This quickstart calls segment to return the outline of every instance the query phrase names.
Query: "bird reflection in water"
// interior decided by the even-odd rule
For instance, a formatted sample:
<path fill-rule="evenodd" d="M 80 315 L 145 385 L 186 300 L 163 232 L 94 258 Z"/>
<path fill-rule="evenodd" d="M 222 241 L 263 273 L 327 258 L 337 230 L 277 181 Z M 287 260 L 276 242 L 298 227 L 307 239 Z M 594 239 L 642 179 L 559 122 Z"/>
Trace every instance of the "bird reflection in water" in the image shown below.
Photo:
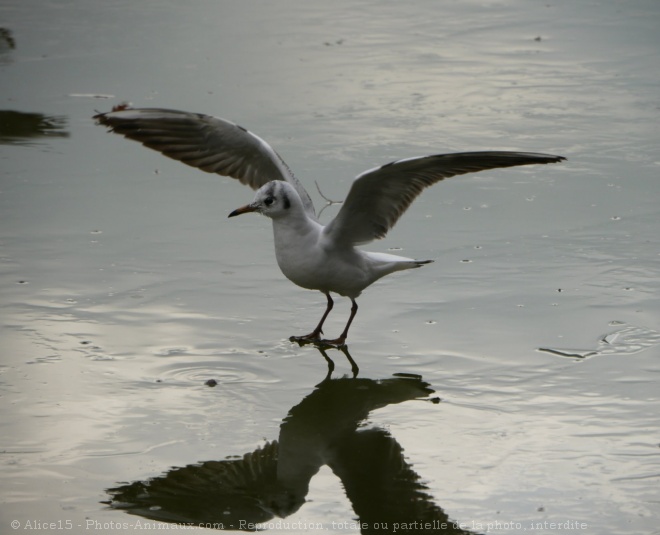
<path fill-rule="evenodd" d="M 349 352 L 346 344 L 337 347 L 333 345 L 327 344 L 322 340 L 315 341 L 311 340 L 300 340 L 295 337 L 291 337 L 290 341 L 297 343 L 301 347 L 308 345 L 314 345 L 315 347 L 324 358 L 328 366 L 328 370 L 326 380 L 329 379 L 335 368 L 335 362 L 328 356 L 327 351 L 329 349 L 335 349 L 341 352 L 346 358 L 350 364 L 354 379 L 359 374 L 359 367 Z"/>
<path fill-rule="evenodd" d="M 298 511 L 305 502 L 311 479 L 325 464 L 339 478 L 357 516 L 362 533 L 389 533 L 397 526 L 400 533 L 467 534 L 433 500 L 425 484 L 404 457 L 402 446 L 383 428 L 361 426 L 372 411 L 394 404 L 415 400 L 438 403 L 439 399 L 430 397 L 434 392 L 419 375 L 396 374 L 390 378 L 378 380 L 362 378 L 326 378 L 297 405 L 292 408 L 282 422 L 278 438 L 239 458 L 204 462 L 173 469 L 161 476 L 108 489 L 110 507 L 153 520 L 201 525 L 217 529 L 251 531 L 268 529 L 269 525 L 286 529 L 286 518 Z M 359 523 L 353 519 L 335 519 L 340 522 Z"/>
<path fill-rule="evenodd" d="M 67 118 L 63 116 L 51 116 L 39 113 L 31 113 L 12 110 L 0 110 L 0 144 L 8 144 L 27 145 L 32 143 L 41 138 L 66 138 L 71 135 L 67 130 Z"/>

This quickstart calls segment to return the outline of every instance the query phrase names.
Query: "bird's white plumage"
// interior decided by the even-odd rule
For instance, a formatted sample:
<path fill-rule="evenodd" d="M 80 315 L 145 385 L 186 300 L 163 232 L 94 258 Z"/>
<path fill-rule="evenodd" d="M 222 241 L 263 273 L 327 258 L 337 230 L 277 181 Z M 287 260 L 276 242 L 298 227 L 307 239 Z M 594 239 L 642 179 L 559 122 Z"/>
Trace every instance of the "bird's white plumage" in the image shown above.
<path fill-rule="evenodd" d="M 417 196 L 427 187 L 451 176 L 489 169 L 523 165 L 555 163 L 565 159 L 560 156 L 536 153 L 495 151 L 445 154 L 403 159 L 364 172 L 356 177 L 337 216 L 324 227 L 318 222 L 310 196 L 277 153 L 264 140 L 234 123 L 207 115 L 164 109 L 124 109 L 94 116 L 98 122 L 169 157 L 205 171 L 235 178 L 258 191 L 251 203 L 232 212 L 230 216 L 256 211 L 272 219 L 277 261 L 284 275 L 299 286 L 324 292 L 329 303 L 321 321 L 313 332 L 299 339 L 318 341 L 323 323 L 332 308 L 331 292 L 350 297 L 352 304 L 351 315 L 342 335 L 334 342 L 343 344 L 357 308 L 355 299 L 367 287 L 380 278 L 393 272 L 418 267 L 427 262 L 381 253 L 371 253 L 360 250 L 354 246 L 384 237 Z"/>

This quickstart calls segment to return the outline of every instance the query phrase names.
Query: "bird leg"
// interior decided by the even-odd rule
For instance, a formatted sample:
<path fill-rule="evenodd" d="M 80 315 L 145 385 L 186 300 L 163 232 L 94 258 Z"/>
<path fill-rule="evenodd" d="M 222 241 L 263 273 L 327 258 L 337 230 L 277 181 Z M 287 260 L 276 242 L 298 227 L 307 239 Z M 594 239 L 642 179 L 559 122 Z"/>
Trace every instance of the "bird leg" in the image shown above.
<path fill-rule="evenodd" d="M 324 348 L 317 345 L 315 345 L 316 349 L 319 351 L 326 361 L 328 366 L 328 371 L 322 383 L 331 379 L 332 372 L 334 371 L 335 365 L 334 361 L 328 356 Z"/>
<path fill-rule="evenodd" d="M 312 342 L 320 340 L 320 336 L 323 332 L 322 327 L 328 315 L 333 307 L 334 303 L 329 293 L 324 292 L 327 298 L 327 307 L 319 323 L 315 329 L 310 333 L 306 335 L 300 336 L 294 336 L 290 337 L 290 341 L 301 342 Z"/>
<path fill-rule="evenodd" d="M 332 340 L 322 340 L 322 343 L 332 346 L 337 347 L 345 346 L 345 343 L 350 326 L 358 310 L 358 306 L 354 298 L 350 298 L 352 303 L 350 316 L 342 334 L 336 339 Z"/>
<path fill-rule="evenodd" d="M 335 368 L 335 364 L 333 360 L 329 357 L 326 350 L 330 347 L 319 344 L 315 344 L 316 349 L 319 351 L 326 361 L 328 365 L 328 371 L 326 376 L 323 382 L 330 380 L 332 373 Z M 356 378 L 359 372 L 359 367 L 350 354 L 346 345 L 342 345 L 341 347 L 335 348 L 343 353 L 351 365 L 351 369 L 353 374 L 353 378 Z"/>
<path fill-rule="evenodd" d="M 350 363 L 353 375 L 353 378 L 356 378 L 359 372 L 359 368 L 357 364 L 352 357 L 348 351 L 348 349 L 347 345 L 342 345 L 339 349 L 346 357 Z"/>

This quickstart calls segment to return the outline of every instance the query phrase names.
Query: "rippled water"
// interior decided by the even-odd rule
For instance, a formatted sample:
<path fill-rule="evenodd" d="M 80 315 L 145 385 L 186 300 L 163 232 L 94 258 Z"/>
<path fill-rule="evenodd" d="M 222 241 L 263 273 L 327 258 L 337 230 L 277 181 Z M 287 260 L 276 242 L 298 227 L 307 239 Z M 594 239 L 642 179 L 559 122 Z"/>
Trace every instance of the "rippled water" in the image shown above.
<path fill-rule="evenodd" d="M 0 266 L 3 358 L 0 362 L 2 481 L 1 530 L 131 532 L 167 521 L 250 529 L 250 521 L 273 532 L 305 533 L 315 527 L 345 533 L 402 531 L 423 520 L 431 532 L 658 533 L 660 440 L 658 291 L 659 223 L 659 8 L 655 1 L 531 2 L 305 3 L 198 2 L 188 7 L 169 1 L 95 3 L 22 1 L 0 5 Z M 394 159 L 438 152 L 494 149 L 539 151 L 565 155 L 566 163 L 463 176 L 439 185 L 422 195 L 387 238 L 367 248 L 437 261 L 422 269 L 390 276 L 365 292 L 349 340 L 349 353 L 361 369 L 355 380 L 345 354 L 332 350 L 333 372 L 318 349 L 290 344 L 288 336 L 310 331 L 323 311 L 324 297 L 292 286 L 276 269 L 268 220 L 249 216 L 227 221 L 227 213 L 250 200 L 253 192 L 231 181 L 187 168 L 94 126 L 91 115 L 122 102 L 211 113 L 236 121 L 270 141 L 321 204 L 314 179 L 328 198 L 342 199 L 356 173 Z M 341 332 L 349 304 L 339 300 L 326 326 L 329 337 Z M 326 221 L 337 211 L 334 205 L 322 213 Z"/>

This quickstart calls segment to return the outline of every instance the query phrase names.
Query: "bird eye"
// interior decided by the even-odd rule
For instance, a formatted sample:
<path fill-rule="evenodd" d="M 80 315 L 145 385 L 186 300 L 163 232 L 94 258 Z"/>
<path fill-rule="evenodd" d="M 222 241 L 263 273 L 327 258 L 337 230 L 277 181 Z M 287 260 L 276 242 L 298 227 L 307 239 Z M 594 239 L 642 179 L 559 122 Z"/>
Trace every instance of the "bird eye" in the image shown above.
<path fill-rule="evenodd" d="M 274 201 L 274 199 L 271 195 L 264 200 L 264 203 L 266 206 L 270 206 Z"/>

